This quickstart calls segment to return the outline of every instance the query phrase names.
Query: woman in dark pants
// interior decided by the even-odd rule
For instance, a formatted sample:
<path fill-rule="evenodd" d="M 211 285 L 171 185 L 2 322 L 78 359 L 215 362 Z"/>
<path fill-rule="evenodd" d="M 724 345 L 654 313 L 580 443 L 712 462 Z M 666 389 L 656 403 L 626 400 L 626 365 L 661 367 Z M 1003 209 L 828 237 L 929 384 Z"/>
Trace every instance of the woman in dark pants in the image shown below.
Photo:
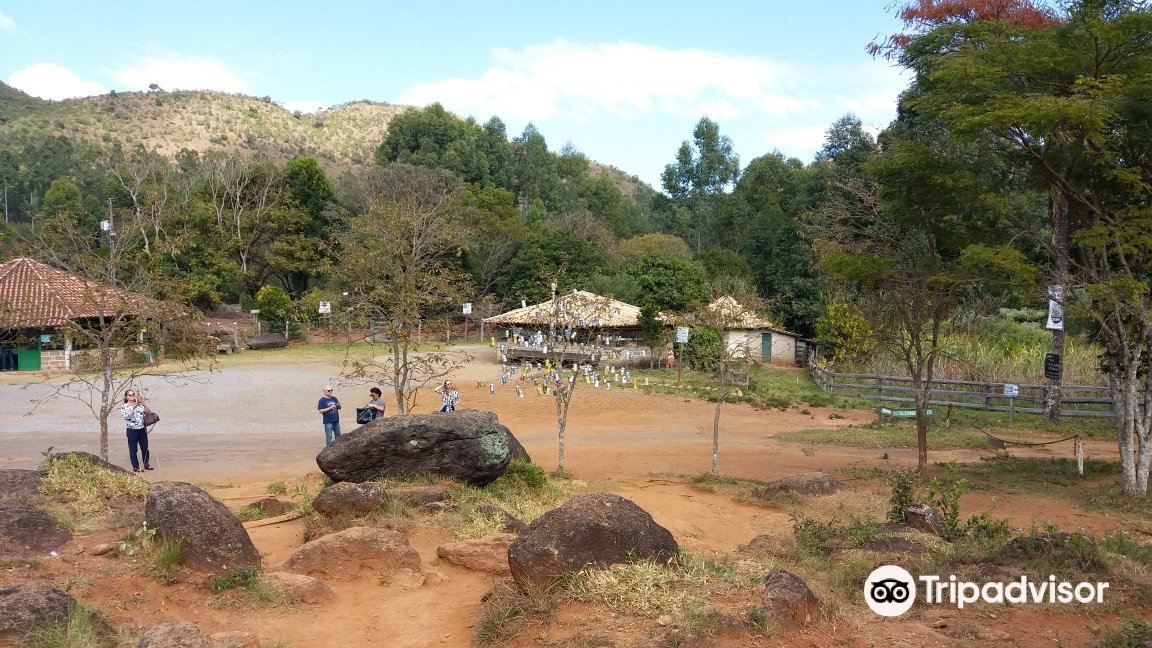
<path fill-rule="evenodd" d="M 128 441 L 131 464 L 134 472 L 141 472 L 137 456 L 138 446 L 142 456 L 145 470 L 152 470 L 149 461 L 148 439 L 143 419 L 145 412 L 150 411 L 146 405 L 138 399 L 135 390 L 126 391 L 122 413 L 127 425 L 126 433 Z"/>

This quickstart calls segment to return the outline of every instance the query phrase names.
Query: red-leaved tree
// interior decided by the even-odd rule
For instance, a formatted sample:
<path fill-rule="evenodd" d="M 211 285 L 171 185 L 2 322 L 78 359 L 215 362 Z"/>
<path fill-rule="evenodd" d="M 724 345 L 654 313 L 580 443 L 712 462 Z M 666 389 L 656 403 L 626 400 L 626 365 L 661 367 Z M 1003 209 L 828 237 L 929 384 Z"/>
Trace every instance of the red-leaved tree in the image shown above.
<path fill-rule="evenodd" d="M 992 21 L 1004 22 L 1017 27 L 1035 29 L 1052 25 L 1059 21 L 1055 13 L 1050 9 L 1030 0 L 914 0 L 899 8 L 897 15 L 904 25 L 904 31 L 874 41 L 867 46 L 867 51 L 874 56 L 882 56 L 889 59 L 899 55 L 913 38 L 946 24 Z"/>

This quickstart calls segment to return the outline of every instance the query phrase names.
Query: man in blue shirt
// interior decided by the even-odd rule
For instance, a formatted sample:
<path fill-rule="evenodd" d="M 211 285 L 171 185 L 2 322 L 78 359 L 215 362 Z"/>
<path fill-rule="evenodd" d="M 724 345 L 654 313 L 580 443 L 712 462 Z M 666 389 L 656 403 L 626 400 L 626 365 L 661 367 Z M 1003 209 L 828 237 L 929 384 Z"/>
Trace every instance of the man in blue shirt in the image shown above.
<path fill-rule="evenodd" d="M 331 445 L 335 439 L 341 436 L 339 420 L 339 411 L 341 407 L 339 400 L 333 396 L 333 388 L 329 385 L 324 386 L 324 396 L 318 400 L 317 410 L 321 413 L 324 426 L 326 442 L 326 446 Z"/>

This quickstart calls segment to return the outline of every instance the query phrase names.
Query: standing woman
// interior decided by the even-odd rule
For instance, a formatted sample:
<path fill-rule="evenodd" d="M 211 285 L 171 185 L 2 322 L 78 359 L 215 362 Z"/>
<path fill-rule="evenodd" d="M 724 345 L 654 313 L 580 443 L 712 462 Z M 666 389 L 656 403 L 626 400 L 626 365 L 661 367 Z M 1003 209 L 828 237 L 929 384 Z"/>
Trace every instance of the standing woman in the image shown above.
<path fill-rule="evenodd" d="M 442 406 L 439 412 L 454 412 L 455 407 L 459 400 L 459 392 L 449 380 L 445 380 L 442 385 L 434 389 L 442 396 Z"/>
<path fill-rule="evenodd" d="M 144 413 L 151 410 L 139 399 L 135 390 L 130 389 L 125 393 L 124 403 L 122 407 L 122 414 L 127 424 L 127 435 L 131 464 L 134 472 L 141 472 L 137 454 L 137 447 L 141 452 L 145 470 L 152 470 L 149 461 L 148 439 L 144 423 Z"/>

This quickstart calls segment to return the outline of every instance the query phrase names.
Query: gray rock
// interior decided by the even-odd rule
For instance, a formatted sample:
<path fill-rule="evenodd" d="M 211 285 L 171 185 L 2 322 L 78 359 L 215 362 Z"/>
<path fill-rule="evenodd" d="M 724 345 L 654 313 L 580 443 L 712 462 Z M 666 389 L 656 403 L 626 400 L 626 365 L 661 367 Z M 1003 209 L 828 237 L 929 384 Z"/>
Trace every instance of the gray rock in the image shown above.
<path fill-rule="evenodd" d="M 903 510 L 903 515 L 905 524 L 914 529 L 933 534 L 940 534 L 941 523 L 935 511 L 928 505 L 919 502 Z"/>
<path fill-rule="evenodd" d="M 333 516 L 345 513 L 362 514 L 368 513 L 384 506 L 387 502 L 389 494 L 381 483 L 373 482 L 356 483 L 346 482 L 339 482 L 323 489 L 313 501 L 313 509 L 324 515 Z"/>
<path fill-rule="evenodd" d="M 493 534 L 485 537 L 446 543 L 437 547 L 437 556 L 445 562 L 472 570 L 503 576 L 509 576 L 508 548 L 517 536 L 510 534 Z"/>
<path fill-rule="evenodd" d="M 403 568 L 420 569 L 420 558 L 418 552 L 410 546 L 405 535 L 393 530 L 365 527 L 353 527 L 315 539 L 305 544 L 284 563 L 283 570 L 308 575 L 320 575 L 332 578 L 354 578 L 365 568 L 381 571 L 388 571 Z"/>
<path fill-rule="evenodd" d="M 534 520 L 509 548 L 509 564 L 513 578 L 522 587 L 536 589 L 547 588 L 557 576 L 589 566 L 599 567 L 648 559 L 667 562 L 676 558 L 679 548 L 671 533 L 655 522 L 649 514 L 630 500 L 610 493 L 593 493 L 573 497 L 560 506 Z"/>
<path fill-rule="evenodd" d="M 408 477 L 426 474 L 435 474 L 482 487 L 504 474 L 512 452 L 511 434 L 492 412 L 476 410 L 462 410 L 457 412 L 393 416 L 375 420 L 342 436 L 318 454 L 317 463 L 321 470 L 335 481 L 365 482 L 381 477 Z"/>
<path fill-rule="evenodd" d="M 764 606 L 772 617 L 784 628 L 796 628 L 806 625 L 819 615 L 820 602 L 804 581 L 794 574 L 783 569 L 772 569 L 765 578 L 763 598 Z"/>
<path fill-rule="evenodd" d="M 70 595 L 58 589 L 30 583 L 0 585 L 0 640 L 7 639 L 18 640 L 36 625 L 47 623 L 62 623 L 66 621 L 70 611 L 78 604 Z"/>
<path fill-rule="evenodd" d="M 843 488 L 843 483 L 835 477 L 829 474 L 821 472 L 812 472 L 793 475 L 770 482 L 764 489 L 769 493 L 787 493 L 807 495 L 823 495 L 834 494 Z"/>
<path fill-rule="evenodd" d="M 429 485 L 430 486 L 402 486 L 388 489 L 388 497 L 396 500 L 408 507 L 423 509 L 428 509 L 434 504 L 451 500 L 451 492 L 446 487 Z"/>
<path fill-rule="evenodd" d="M 43 480 L 43 475 L 38 471 L 22 469 L 2 469 L 0 473 L 0 493 L 10 497 L 26 499 L 38 496 Z"/>
<path fill-rule="evenodd" d="M 169 623 L 150 628 L 142 637 L 137 644 L 137 648 L 215 648 L 214 642 L 194 625 L 189 623 Z"/>
<path fill-rule="evenodd" d="M 267 333 L 247 338 L 246 343 L 249 349 L 256 350 L 284 348 L 288 346 L 288 340 L 283 334 L 277 333 Z"/>
<path fill-rule="evenodd" d="M 226 506 L 195 486 L 182 482 L 157 482 L 149 491 L 145 507 L 145 521 L 165 537 L 183 542 L 187 566 L 217 574 L 224 574 L 248 566 L 260 566 L 260 557 L 241 521 Z"/>
<path fill-rule="evenodd" d="M 71 533 L 60 527 L 52 517 L 28 503 L 20 500 L 0 500 L 0 556 L 12 557 L 23 556 L 42 555 L 59 548 L 71 540 Z"/>

